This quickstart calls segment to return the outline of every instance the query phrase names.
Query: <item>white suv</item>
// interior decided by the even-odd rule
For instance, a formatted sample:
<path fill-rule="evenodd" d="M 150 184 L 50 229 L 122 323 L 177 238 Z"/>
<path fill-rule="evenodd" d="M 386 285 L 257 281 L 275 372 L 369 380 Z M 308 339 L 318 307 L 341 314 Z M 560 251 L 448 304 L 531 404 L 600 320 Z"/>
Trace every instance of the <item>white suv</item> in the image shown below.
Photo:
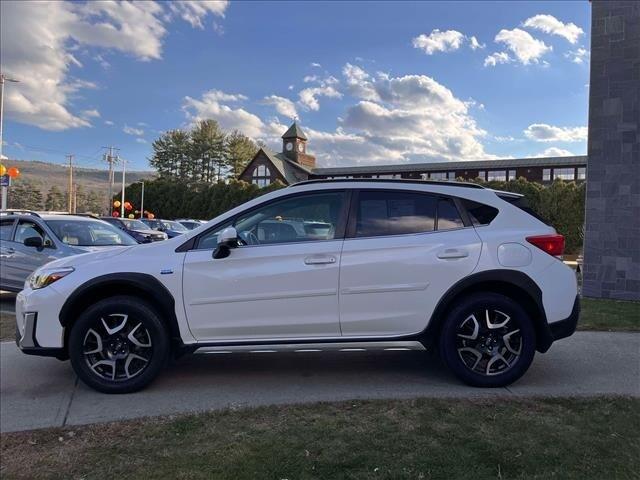
<path fill-rule="evenodd" d="M 69 359 L 78 375 L 86 384 L 102 392 L 117 393 L 139 390 L 154 379 L 169 359 L 187 352 L 243 349 L 304 350 L 323 348 L 422 348 L 437 345 L 446 364 L 463 381 L 474 386 L 493 387 L 508 385 L 526 373 L 536 350 L 546 352 L 553 341 L 573 334 L 579 311 L 575 274 L 560 261 L 565 239 L 527 210 L 520 195 L 486 189 L 477 185 L 449 182 L 361 180 L 305 181 L 254 199 L 181 236 L 162 242 L 74 256 L 50 263 L 34 272 L 17 298 L 17 344 L 25 353 Z"/>

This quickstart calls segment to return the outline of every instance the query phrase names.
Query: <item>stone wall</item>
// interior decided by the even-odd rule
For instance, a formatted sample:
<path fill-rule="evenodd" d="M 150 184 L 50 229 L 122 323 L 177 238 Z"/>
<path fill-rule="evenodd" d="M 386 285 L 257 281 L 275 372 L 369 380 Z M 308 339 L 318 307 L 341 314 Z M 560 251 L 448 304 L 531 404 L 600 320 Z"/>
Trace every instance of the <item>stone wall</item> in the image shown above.
<path fill-rule="evenodd" d="M 591 59 L 589 117 L 588 164 L 583 289 L 584 296 L 632 300 L 640 300 L 640 65 L 640 1 L 611 1 L 593 0 L 592 6 Z"/>

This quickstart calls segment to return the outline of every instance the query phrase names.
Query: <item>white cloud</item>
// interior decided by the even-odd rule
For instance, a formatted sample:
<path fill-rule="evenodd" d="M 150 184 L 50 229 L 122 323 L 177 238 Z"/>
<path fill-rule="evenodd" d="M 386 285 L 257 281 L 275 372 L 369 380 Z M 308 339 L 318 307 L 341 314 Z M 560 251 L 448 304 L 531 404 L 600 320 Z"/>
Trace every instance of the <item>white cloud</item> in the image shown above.
<path fill-rule="evenodd" d="M 274 95 L 264 97 L 262 103 L 268 105 L 273 105 L 276 111 L 280 114 L 292 119 L 297 117 L 297 113 L 296 108 L 294 102 L 286 98 Z"/>
<path fill-rule="evenodd" d="M 431 55 L 437 52 L 448 52 L 458 50 L 465 40 L 465 35 L 458 31 L 454 30 L 440 31 L 439 29 L 435 29 L 428 35 L 422 34 L 412 40 L 413 47 L 423 50 L 427 55 Z"/>
<path fill-rule="evenodd" d="M 475 36 L 471 36 L 469 39 L 469 45 L 472 50 L 483 49 L 484 49 L 486 45 L 479 42 Z"/>
<path fill-rule="evenodd" d="M 313 62 L 309 65 L 313 68 L 321 68 L 321 64 L 316 62 Z"/>
<path fill-rule="evenodd" d="M 589 60 L 590 56 L 590 52 L 583 48 L 578 48 L 578 49 L 570 51 L 564 54 L 565 58 L 569 58 L 572 62 L 577 64 L 581 64 Z"/>
<path fill-rule="evenodd" d="M 512 61 L 511 57 L 509 56 L 507 52 L 495 52 L 484 59 L 484 67 L 491 66 L 495 66 L 498 64 L 503 64 L 508 63 Z"/>
<path fill-rule="evenodd" d="M 81 112 L 81 116 L 84 118 L 98 118 L 101 116 L 98 110 L 96 109 L 91 109 L 89 110 L 85 110 Z"/>
<path fill-rule="evenodd" d="M 547 46 L 544 42 L 533 37 L 527 32 L 520 29 L 516 28 L 512 30 L 501 29 L 495 38 L 496 42 L 504 43 L 508 49 L 512 51 L 515 56 L 522 64 L 527 65 L 531 63 L 538 63 L 541 57 L 552 50 L 552 46 Z"/>
<path fill-rule="evenodd" d="M 511 136 L 493 136 L 494 140 L 501 143 L 508 142 L 516 141 L 517 140 L 515 137 Z"/>
<path fill-rule="evenodd" d="M 303 78 L 303 82 L 306 83 L 314 82 L 318 81 L 319 77 L 316 75 L 308 75 Z"/>
<path fill-rule="evenodd" d="M 137 59 L 147 61 L 161 58 L 163 40 L 167 32 L 166 24 L 170 19 L 164 2 L 78 2 L 44 1 L 40 2 L 3 2 L 0 29 L 2 33 L 2 68 L 5 75 L 19 79 L 21 83 L 8 85 L 5 91 L 5 112 L 10 119 L 54 131 L 90 126 L 90 118 L 73 109 L 71 99 L 78 100 L 83 89 L 97 87 L 94 83 L 75 77 L 84 66 L 77 56 L 77 51 L 85 52 L 87 48 L 121 51 Z M 181 5 L 174 7 L 186 14 L 189 10 L 196 13 L 202 8 L 219 16 L 225 11 L 221 7 L 192 1 L 196 6 Z M 106 69 L 109 65 L 100 51 L 89 53 L 90 57 Z"/>
<path fill-rule="evenodd" d="M 525 136 L 530 139 L 541 142 L 577 142 L 586 141 L 587 139 L 588 127 L 559 127 L 541 123 L 542 124 L 530 124 L 524 131 Z"/>
<path fill-rule="evenodd" d="M 135 139 L 136 142 L 142 144 L 147 144 L 148 142 L 143 138 L 138 137 L 138 138 Z"/>
<path fill-rule="evenodd" d="M 136 136 L 140 136 L 144 135 L 144 131 L 145 130 L 132 127 L 125 125 L 123 128 L 123 132 L 129 135 Z"/>
<path fill-rule="evenodd" d="M 553 16 L 548 14 L 540 14 L 529 18 L 523 22 L 523 26 L 539 30 L 545 33 L 560 36 L 564 38 L 573 44 L 577 43 L 578 39 L 584 32 L 582 29 L 573 23 L 564 23 Z"/>
<path fill-rule="evenodd" d="M 108 126 L 113 126 L 114 124 L 114 122 L 110 120 L 106 120 L 105 119 L 104 124 Z"/>
<path fill-rule="evenodd" d="M 574 156 L 575 154 L 567 150 L 555 147 L 550 147 L 534 156 L 539 157 L 555 157 L 570 156 Z"/>
<path fill-rule="evenodd" d="M 303 79 L 305 83 L 317 83 L 317 86 L 305 88 L 299 92 L 299 99 L 298 103 L 303 109 L 317 111 L 320 109 L 319 97 L 338 98 L 342 98 L 342 93 L 338 91 L 335 86 L 339 83 L 338 79 L 332 76 L 329 76 L 323 79 L 316 76 L 308 76 Z"/>
<path fill-rule="evenodd" d="M 192 27 L 202 29 L 204 28 L 203 19 L 210 13 L 216 16 L 224 18 L 225 12 L 229 5 L 228 0 L 181 0 L 177 1 L 173 0 L 169 5 L 171 12 L 189 23 Z M 214 30 L 221 28 L 218 24 L 214 23 Z"/>

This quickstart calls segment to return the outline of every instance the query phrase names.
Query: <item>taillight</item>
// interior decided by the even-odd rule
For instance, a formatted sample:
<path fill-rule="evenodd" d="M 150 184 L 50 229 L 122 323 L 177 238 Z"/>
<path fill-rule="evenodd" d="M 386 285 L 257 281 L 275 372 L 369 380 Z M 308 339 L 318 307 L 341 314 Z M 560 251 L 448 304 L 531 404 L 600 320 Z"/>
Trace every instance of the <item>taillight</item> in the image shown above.
<path fill-rule="evenodd" d="M 558 257 L 563 256 L 565 243 L 563 234 L 550 234 L 548 235 L 543 235 L 526 237 L 526 240 L 550 255 Z"/>

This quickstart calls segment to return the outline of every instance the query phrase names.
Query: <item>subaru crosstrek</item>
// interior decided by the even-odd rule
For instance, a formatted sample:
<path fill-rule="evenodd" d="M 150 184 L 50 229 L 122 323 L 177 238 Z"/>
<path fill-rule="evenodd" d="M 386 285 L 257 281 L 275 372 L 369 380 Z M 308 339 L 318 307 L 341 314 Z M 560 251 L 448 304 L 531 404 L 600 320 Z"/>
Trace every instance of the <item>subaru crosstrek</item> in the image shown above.
<path fill-rule="evenodd" d="M 308 350 L 358 344 L 358 348 L 437 348 L 450 369 L 465 383 L 482 387 L 506 386 L 521 377 L 531 364 L 535 351 L 546 352 L 554 340 L 571 335 L 576 327 L 579 309 L 575 274 L 561 260 L 565 239 L 526 208 L 520 195 L 454 182 L 359 180 L 306 181 L 262 196 L 227 212 L 196 229 L 166 241 L 70 257 L 50 263 L 32 274 L 17 298 L 17 343 L 24 353 L 69 359 L 81 380 L 98 391 L 116 393 L 136 391 L 153 380 L 172 357 L 191 352 L 256 348 Z"/>

